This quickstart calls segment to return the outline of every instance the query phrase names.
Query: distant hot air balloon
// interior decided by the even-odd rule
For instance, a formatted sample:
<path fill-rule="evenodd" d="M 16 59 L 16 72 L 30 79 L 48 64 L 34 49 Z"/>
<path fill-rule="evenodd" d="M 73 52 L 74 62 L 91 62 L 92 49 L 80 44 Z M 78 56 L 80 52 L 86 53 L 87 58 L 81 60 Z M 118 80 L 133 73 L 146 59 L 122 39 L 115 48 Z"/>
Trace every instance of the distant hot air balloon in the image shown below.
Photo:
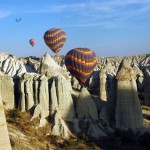
<path fill-rule="evenodd" d="M 68 69 L 72 76 L 76 78 L 80 83 L 84 85 L 86 81 L 90 75 L 93 71 L 97 63 L 97 59 L 95 54 L 91 49 L 85 48 L 76 48 L 71 50 L 66 54 L 65 59 L 65 64 L 67 69 Z"/>
<path fill-rule="evenodd" d="M 16 22 L 20 22 L 22 19 L 23 18 L 16 18 Z"/>
<path fill-rule="evenodd" d="M 63 46 L 66 40 L 66 33 L 61 29 L 56 28 L 52 28 L 52 29 L 46 31 L 44 35 L 44 40 L 46 44 L 53 52 L 57 54 L 61 49 Z"/>
<path fill-rule="evenodd" d="M 30 39 L 29 42 L 32 46 L 34 46 L 36 42 L 36 40 L 34 39 Z"/>

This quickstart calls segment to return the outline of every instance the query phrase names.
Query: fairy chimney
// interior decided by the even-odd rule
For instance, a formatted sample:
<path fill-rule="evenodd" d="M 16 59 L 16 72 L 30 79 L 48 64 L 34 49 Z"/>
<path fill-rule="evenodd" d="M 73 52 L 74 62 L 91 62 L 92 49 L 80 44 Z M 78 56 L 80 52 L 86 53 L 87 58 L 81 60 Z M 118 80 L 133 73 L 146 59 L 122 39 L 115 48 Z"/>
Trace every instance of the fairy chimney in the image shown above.
<path fill-rule="evenodd" d="M 117 97 L 115 113 L 116 125 L 117 128 L 122 129 L 130 129 L 133 131 L 134 131 L 138 128 L 142 127 L 143 126 L 143 122 L 142 111 L 140 106 L 140 102 L 138 98 L 137 88 L 136 81 L 136 76 L 132 68 L 129 64 L 127 59 L 123 59 L 122 63 L 120 65 L 119 70 L 116 77 L 117 81 Z"/>
<path fill-rule="evenodd" d="M 103 68 L 100 72 L 99 76 L 100 80 L 100 87 L 99 96 L 101 100 L 106 101 L 107 101 L 107 87 L 106 78 L 107 80 L 106 70 L 104 69 Z"/>
<path fill-rule="evenodd" d="M 145 71 L 144 75 L 145 73 L 144 78 L 144 101 L 146 106 L 150 106 L 150 69 L 149 71 L 147 67 Z"/>

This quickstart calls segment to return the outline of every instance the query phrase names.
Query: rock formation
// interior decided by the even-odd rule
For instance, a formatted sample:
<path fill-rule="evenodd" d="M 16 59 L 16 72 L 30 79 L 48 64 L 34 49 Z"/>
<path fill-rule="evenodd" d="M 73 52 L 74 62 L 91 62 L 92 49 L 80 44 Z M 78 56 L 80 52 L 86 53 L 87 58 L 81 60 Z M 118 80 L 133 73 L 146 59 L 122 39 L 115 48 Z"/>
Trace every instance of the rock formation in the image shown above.
<path fill-rule="evenodd" d="M 0 70 L 0 88 L 1 94 L 0 92 L 2 100 L 5 108 L 8 109 L 13 109 L 15 105 L 14 96 L 14 83 L 12 78 L 6 75 L 4 75 Z"/>
<path fill-rule="evenodd" d="M 136 77 L 134 72 L 132 68 L 129 64 L 127 59 L 124 59 L 121 64 L 120 67 L 120 68 L 117 74 L 117 94 L 116 109 L 115 113 L 116 121 L 116 127 L 120 129 L 132 129 L 134 132 L 137 128 L 141 128 L 143 125 L 143 119 L 140 104 L 138 97 L 136 82 Z"/>
<path fill-rule="evenodd" d="M 100 76 L 99 74 L 100 78 L 100 89 L 99 96 L 101 100 L 106 101 L 107 101 L 107 85 L 106 78 L 107 80 L 106 70 L 104 69 L 103 68 L 100 72 Z"/>
<path fill-rule="evenodd" d="M 47 53 L 45 53 L 45 55 L 43 57 L 41 61 L 40 68 L 40 73 L 43 74 L 47 75 L 49 79 L 51 77 L 60 75 L 64 77 L 64 78 L 68 78 L 68 74 L 66 70 L 65 70 L 54 61 L 51 56 Z"/>
<path fill-rule="evenodd" d="M 58 107 L 61 113 L 62 118 L 67 121 L 73 121 L 75 111 L 74 113 L 74 111 L 73 100 L 71 95 L 72 89 L 70 81 L 67 80 L 62 78 L 61 76 L 58 76 L 56 82 L 57 80 L 56 85 L 57 97 L 58 103 Z"/>
<path fill-rule="evenodd" d="M 2 71 L 6 73 L 4 74 L 10 75 L 8 76 L 15 77 L 17 75 L 27 72 L 27 71 L 24 64 L 22 64 L 24 63 L 10 56 L 5 60 L 3 62 Z"/>
<path fill-rule="evenodd" d="M 68 127 L 67 126 L 64 120 L 62 119 L 60 111 L 59 110 L 55 112 L 54 119 L 54 123 L 52 124 L 54 124 L 52 128 L 51 135 L 60 136 L 66 139 L 69 139 L 70 136 L 72 136 L 72 134 Z"/>
<path fill-rule="evenodd" d="M 47 53 L 41 58 L 30 57 L 28 58 L 17 58 L 11 55 L 0 53 L 0 66 L 1 70 L 0 75 L 0 82 L 1 88 L 0 92 L 1 100 L 5 108 L 8 109 L 18 108 L 22 112 L 26 111 L 32 115 L 31 120 L 37 117 L 40 119 L 38 126 L 42 127 L 48 122 L 47 118 L 51 117 L 53 121 L 51 122 L 52 126 L 52 130 L 50 134 L 61 136 L 67 139 L 72 136 L 72 132 L 69 128 L 68 123 L 72 127 L 75 134 L 86 133 L 89 137 L 97 139 L 101 137 L 105 137 L 114 132 L 114 130 L 110 127 L 116 127 L 120 129 L 131 129 L 134 131 L 143 126 L 143 119 L 138 96 L 138 92 L 144 95 L 144 100 L 146 105 L 150 105 L 149 79 L 150 75 L 149 71 L 150 67 L 150 62 L 149 55 L 144 55 L 133 57 L 134 56 L 128 57 L 128 62 L 130 62 L 133 68 L 129 65 L 125 59 L 122 61 L 123 57 L 103 58 L 98 58 L 98 62 L 97 67 L 89 78 L 86 83 L 87 88 L 83 87 L 74 77 L 69 76 L 69 75 L 64 64 L 64 57 L 52 57 Z M 8 141 L 8 137 L 6 135 L 6 141 Z M 99 89 L 99 95 L 97 94 Z M 0 120 L 3 120 L 2 116 Z"/>
<path fill-rule="evenodd" d="M 11 150 L 11 146 L 9 137 L 8 132 L 6 121 L 4 110 L 2 99 L 1 94 L 0 92 L 0 149 L 3 150 Z"/>
<path fill-rule="evenodd" d="M 98 115 L 96 106 L 90 95 L 90 94 L 87 90 L 86 88 L 82 88 L 81 91 L 81 92 L 76 102 L 76 110 L 77 116 L 79 120 L 86 119 L 98 120 Z"/>

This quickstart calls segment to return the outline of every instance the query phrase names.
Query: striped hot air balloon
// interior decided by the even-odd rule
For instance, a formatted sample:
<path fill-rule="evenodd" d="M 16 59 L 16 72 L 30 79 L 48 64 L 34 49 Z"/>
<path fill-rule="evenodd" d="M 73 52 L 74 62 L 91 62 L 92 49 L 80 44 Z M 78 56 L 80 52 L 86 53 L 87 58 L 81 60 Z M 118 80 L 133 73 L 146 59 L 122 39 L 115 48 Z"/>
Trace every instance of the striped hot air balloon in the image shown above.
<path fill-rule="evenodd" d="M 80 83 L 84 85 L 86 81 L 90 75 L 93 71 L 97 63 L 96 55 L 95 54 L 91 49 L 85 48 L 76 48 L 71 50 L 66 54 L 65 59 L 65 64 L 67 69 L 68 69 L 72 76 L 74 76 Z"/>
<path fill-rule="evenodd" d="M 66 40 L 66 33 L 61 29 L 56 28 L 52 28 L 52 29 L 46 31 L 44 35 L 44 40 L 46 44 L 53 52 L 57 54 L 61 49 L 63 46 Z"/>
<path fill-rule="evenodd" d="M 34 39 L 30 39 L 29 42 L 32 46 L 34 46 L 36 42 L 36 40 Z"/>

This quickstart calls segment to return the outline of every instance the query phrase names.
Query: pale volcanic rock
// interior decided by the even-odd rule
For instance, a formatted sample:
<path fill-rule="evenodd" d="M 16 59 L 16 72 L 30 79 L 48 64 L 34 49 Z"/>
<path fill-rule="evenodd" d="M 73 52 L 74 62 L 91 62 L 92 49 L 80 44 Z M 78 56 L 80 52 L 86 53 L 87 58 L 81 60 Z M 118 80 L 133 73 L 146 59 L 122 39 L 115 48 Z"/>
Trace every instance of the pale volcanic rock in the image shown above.
<path fill-rule="evenodd" d="M 56 78 L 53 78 L 52 81 L 50 89 L 49 87 L 50 99 L 50 115 L 54 115 L 52 114 L 56 113 L 54 112 L 58 110 L 58 101 L 57 97 L 56 84 Z"/>
<path fill-rule="evenodd" d="M 26 109 L 27 111 L 31 109 L 34 104 L 33 95 L 33 79 L 31 78 L 27 80 L 26 79 L 24 86 L 25 86 L 25 90 L 26 104 Z"/>
<path fill-rule="evenodd" d="M 65 78 L 68 78 L 69 75 L 67 71 L 65 70 L 54 61 L 51 56 L 47 53 L 46 52 L 41 61 L 40 69 L 40 73 L 42 74 L 46 74 L 44 75 L 48 74 L 49 78 L 51 77 L 60 75 Z"/>
<path fill-rule="evenodd" d="M 46 125 L 47 122 L 46 117 L 50 116 L 49 115 L 49 104 L 50 106 L 49 97 L 49 93 L 48 80 L 45 75 L 40 76 L 38 77 L 39 76 L 34 77 L 34 81 L 36 78 L 38 83 L 37 85 L 38 86 L 34 88 L 37 88 L 33 90 L 37 92 L 33 94 L 37 94 L 38 98 L 38 100 L 34 100 L 34 104 L 32 105 L 34 112 L 33 110 L 33 115 L 32 119 L 36 117 L 40 116 L 40 122 L 39 127 L 41 127 L 45 125 Z M 37 95 L 34 95 L 34 99 L 35 97 Z M 34 82 L 35 84 L 35 81 Z"/>
<path fill-rule="evenodd" d="M 40 104 L 37 104 L 34 109 L 32 116 L 31 121 L 35 118 L 39 117 L 41 113 L 41 108 Z"/>
<path fill-rule="evenodd" d="M 99 87 L 99 71 L 92 71 L 94 72 L 90 75 L 89 79 L 86 80 L 90 82 L 88 82 L 88 87 L 91 88 L 95 88 Z"/>
<path fill-rule="evenodd" d="M 49 114 L 49 94 L 48 85 L 48 81 L 46 77 L 45 76 L 44 74 L 43 76 L 41 76 L 39 80 L 40 80 L 39 89 L 39 103 L 41 107 L 42 111 L 42 117 L 44 118 L 48 116 Z"/>
<path fill-rule="evenodd" d="M 24 84 L 26 84 L 24 82 L 26 81 L 22 80 L 20 82 L 19 80 L 18 86 L 18 90 L 20 95 L 19 100 L 19 106 L 18 106 L 20 111 L 22 112 L 26 111 L 26 109 L 25 96 Z"/>
<path fill-rule="evenodd" d="M 116 127 L 120 129 L 132 129 L 134 132 L 137 128 L 141 128 L 143 125 L 143 119 L 142 112 L 139 99 L 138 98 L 137 88 L 136 83 L 136 76 L 132 68 L 129 64 L 127 59 L 124 59 L 122 62 L 116 78 L 117 78 L 117 94 L 116 109 L 115 113 L 116 123 Z"/>
<path fill-rule="evenodd" d="M 100 82 L 100 89 L 99 96 L 101 100 L 106 101 L 107 101 L 107 82 L 106 78 L 107 80 L 106 70 L 104 69 L 102 69 L 99 74 Z"/>
<path fill-rule="evenodd" d="M 2 68 L 3 64 L 3 63 L 9 56 L 9 54 L 8 53 L 0 52 L 0 68 Z"/>
<path fill-rule="evenodd" d="M 86 119 L 98 120 L 98 115 L 96 106 L 93 100 L 90 95 L 90 94 L 87 89 L 83 87 L 81 90 L 81 92 L 78 98 L 77 97 L 76 106 L 76 112 L 79 120 Z"/>
<path fill-rule="evenodd" d="M 69 139 L 70 136 L 72 136 L 72 134 L 68 127 L 67 126 L 65 122 L 62 118 L 61 116 L 61 112 L 58 110 L 57 112 L 56 110 L 54 117 L 54 121 L 53 126 L 51 131 L 51 135 L 60 136 L 64 138 L 65 139 Z"/>
<path fill-rule="evenodd" d="M 82 89 L 81 88 L 81 85 L 78 80 L 74 77 L 73 76 L 71 81 L 72 83 L 72 88 L 78 90 Z"/>
<path fill-rule="evenodd" d="M 26 69 L 25 66 L 22 61 L 17 60 L 17 59 L 12 57 L 8 57 L 4 62 L 2 68 L 3 72 L 8 75 L 12 77 L 17 76 L 15 75 L 19 75 L 28 71 Z"/>
<path fill-rule="evenodd" d="M 146 56 L 140 63 L 140 67 L 141 69 L 145 69 L 146 67 L 150 66 L 150 56 Z"/>
<path fill-rule="evenodd" d="M 36 61 L 29 57 L 27 63 L 26 63 L 28 67 L 29 65 L 30 69 L 31 67 L 34 72 L 39 72 L 40 68 L 40 62 Z"/>
<path fill-rule="evenodd" d="M 143 73 L 135 63 L 133 66 L 133 69 L 136 75 L 136 77 L 143 75 Z"/>
<path fill-rule="evenodd" d="M 144 75 L 143 74 L 139 74 L 137 78 L 137 84 L 138 92 L 143 92 L 144 88 L 144 83 L 145 85 L 144 80 Z"/>
<path fill-rule="evenodd" d="M 13 109 L 15 105 L 14 92 L 14 83 L 12 78 L 8 76 L 3 74 L 4 73 L 0 73 L 0 91 L 2 100 L 5 108 L 8 109 Z"/>
<path fill-rule="evenodd" d="M 33 85 L 34 99 L 34 103 L 35 105 L 39 104 L 39 87 L 40 81 L 39 83 L 40 79 L 39 81 L 40 75 L 36 74 L 33 78 Z"/>
<path fill-rule="evenodd" d="M 18 87 L 20 95 L 19 104 L 19 108 L 21 112 L 30 110 L 34 104 L 33 93 L 33 78 L 32 74 L 25 73 L 21 76 L 21 80 L 19 82 Z"/>
<path fill-rule="evenodd" d="M 100 137 L 105 137 L 107 134 L 115 132 L 110 127 L 116 127 L 120 129 L 130 129 L 135 130 L 143 126 L 143 120 L 137 92 L 137 86 L 138 88 L 138 92 L 144 97 L 146 105 L 149 105 L 149 95 L 150 60 L 149 55 L 135 56 L 137 57 L 132 56 L 123 61 L 121 66 L 119 66 L 123 58 L 122 57 L 98 58 L 98 64 L 94 71 L 86 83 L 91 93 L 94 98 L 92 99 L 87 89 L 82 87 L 76 78 L 69 76 L 69 72 L 67 72 L 64 60 L 64 56 L 56 57 L 52 57 L 47 53 L 41 58 L 36 58 L 32 57 L 26 58 L 17 58 L 14 56 L 6 54 L 0 54 L 0 62 L 1 72 L 0 73 L 1 95 L 3 102 L 5 108 L 15 108 L 16 105 L 21 112 L 28 111 L 33 115 L 31 120 L 37 117 L 41 118 L 39 126 L 44 126 L 47 122 L 46 118 L 50 115 L 54 120 L 52 128 L 52 135 L 58 135 L 68 139 L 71 133 L 65 121 L 70 122 L 76 134 L 84 132 L 84 128 L 81 126 L 88 127 L 85 132 L 90 137 L 98 139 Z M 95 89 L 99 89 L 100 96 L 96 95 Z M 19 87 L 14 90 L 14 86 Z M 15 100 L 16 104 L 14 104 L 14 96 Z M 133 65 L 133 68 L 129 65 Z"/>
<path fill-rule="evenodd" d="M 11 150 L 11 145 L 9 137 L 8 132 L 7 126 L 6 119 L 4 111 L 4 108 L 2 100 L 1 93 L 0 94 L 0 149 L 3 150 Z"/>
<path fill-rule="evenodd" d="M 106 59 L 106 63 L 104 69 L 105 69 L 107 74 L 109 74 L 113 76 L 114 75 L 116 75 L 115 70 L 115 68 L 112 63 L 109 59 Z"/>
<path fill-rule="evenodd" d="M 58 104 L 58 108 L 61 113 L 62 118 L 66 121 L 73 121 L 75 111 L 74 113 L 74 111 L 73 100 L 71 95 L 72 91 L 72 89 L 70 81 L 65 79 L 60 76 L 59 75 L 56 79 L 56 86 L 57 96 Z"/>
<path fill-rule="evenodd" d="M 122 64 L 119 66 L 121 67 L 118 72 L 116 78 L 118 81 L 123 81 L 128 80 L 128 81 L 132 79 L 130 78 L 135 79 L 136 79 L 136 76 L 133 69 L 130 65 L 128 61 L 128 59 L 123 59 Z"/>

